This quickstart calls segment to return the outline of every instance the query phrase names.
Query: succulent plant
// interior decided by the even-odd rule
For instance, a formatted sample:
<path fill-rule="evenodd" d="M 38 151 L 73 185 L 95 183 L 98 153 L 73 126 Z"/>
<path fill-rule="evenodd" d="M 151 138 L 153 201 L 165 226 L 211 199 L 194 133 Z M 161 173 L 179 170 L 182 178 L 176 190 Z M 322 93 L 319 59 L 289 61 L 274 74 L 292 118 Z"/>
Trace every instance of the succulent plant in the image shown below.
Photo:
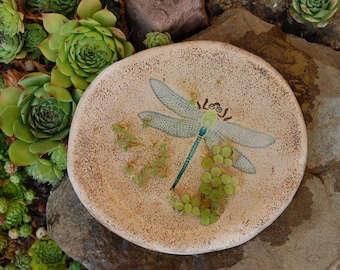
<path fill-rule="evenodd" d="M 26 52 L 22 50 L 24 43 L 20 33 L 15 35 L 12 37 L 7 36 L 0 32 L 0 62 L 6 63 L 7 64 L 9 63 L 16 58 L 20 59 L 21 58 L 25 57 L 26 53 Z"/>
<path fill-rule="evenodd" d="M 67 150 L 65 146 L 64 145 L 60 145 L 60 146 L 51 151 L 50 156 L 50 160 L 51 162 L 57 169 L 62 170 L 66 170 L 67 166 Z"/>
<path fill-rule="evenodd" d="M 36 14 L 45 13 L 58 13 L 66 16 L 70 16 L 70 17 L 74 15 L 76 11 L 76 9 L 79 3 L 79 0 L 28 0 L 26 5 L 29 11 Z"/>
<path fill-rule="evenodd" d="M 24 15 L 21 13 L 17 11 L 17 5 L 15 1 L 16 0 L 1 0 L 0 3 L 0 32 L 4 33 L 2 34 L 11 38 L 18 34 L 19 32 L 23 33 L 24 31 L 24 25 L 23 21 Z"/>
<path fill-rule="evenodd" d="M 28 253 L 31 257 L 31 263 L 30 265 L 32 270 L 61 270 L 65 270 L 68 257 L 62 250 L 53 240 L 48 237 L 44 237 L 44 238 L 36 240 L 29 249 Z"/>
<path fill-rule="evenodd" d="M 58 13 L 66 16 L 73 15 L 76 13 L 77 6 L 78 6 L 80 1 L 78 0 L 49 0 L 50 4 L 51 12 L 56 13 Z"/>
<path fill-rule="evenodd" d="M 167 32 L 161 33 L 163 32 L 151 32 L 146 34 L 146 39 L 144 40 L 144 44 L 145 44 L 147 48 L 149 48 L 166 45 L 173 43 L 171 37 L 171 35 Z"/>
<path fill-rule="evenodd" d="M 28 74 L 18 82 L 25 90 L 23 91 L 18 88 L 4 88 L 0 94 L 0 127 L 6 136 L 15 136 L 16 140 L 11 145 L 8 151 L 11 162 L 16 166 L 25 166 L 33 164 L 42 156 L 48 153 L 59 146 L 62 139 L 68 135 L 71 119 L 75 110 L 76 105 L 70 93 L 67 89 L 50 84 L 50 76 L 39 72 Z"/>
<path fill-rule="evenodd" d="M 37 47 L 38 44 L 47 37 L 47 33 L 41 25 L 37 23 L 34 23 L 30 24 L 25 24 L 25 32 L 23 36 L 24 40 L 24 50 L 28 53 L 29 53 L 31 59 L 37 59 L 41 54 L 41 52 Z"/>
<path fill-rule="evenodd" d="M 8 207 L 7 211 L 3 214 L 3 220 L 1 225 L 0 223 L 0 229 L 4 230 L 8 230 L 12 228 L 14 228 L 18 226 L 22 223 L 23 216 L 25 215 L 28 210 L 27 209 L 26 203 L 22 199 L 12 200 Z"/>
<path fill-rule="evenodd" d="M 23 199 L 25 198 L 25 194 L 26 190 L 25 186 L 21 185 L 18 185 L 13 183 L 9 180 L 4 180 L 1 185 L 0 188 L 0 195 L 5 197 L 10 200 Z"/>
<path fill-rule="evenodd" d="M 9 205 L 9 201 L 4 197 L 0 197 L 0 214 L 4 214 L 7 210 Z"/>
<path fill-rule="evenodd" d="M 339 0 L 292 0 L 292 6 L 289 11 L 290 15 L 298 22 L 301 23 L 310 22 L 315 26 L 321 28 L 326 26 L 330 22 L 332 17 L 337 11 L 339 7 Z"/>
<path fill-rule="evenodd" d="M 54 185 L 62 178 L 64 174 L 62 170 L 59 169 L 50 161 L 48 159 L 40 158 L 34 163 L 25 167 L 25 169 L 29 176 L 41 183 L 46 183 Z"/>
<path fill-rule="evenodd" d="M 25 252 L 21 250 L 19 250 L 15 252 L 15 266 L 21 270 L 30 270 L 31 257 Z"/>
<path fill-rule="evenodd" d="M 31 234 L 33 230 L 33 228 L 31 224 L 25 223 L 21 225 L 19 229 L 19 236 L 25 238 L 26 238 L 31 235 Z"/>
<path fill-rule="evenodd" d="M 82 0 L 79 5 L 77 11 L 77 15 L 79 19 L 70 20 L 60 14 L 52 13 L 43 15 L 43 21 L 44 27 L 50 35 L 38 45 L 45 57 L 56 64 L 51 73 L 51 82 L 61 87 L 69 87 L 73 85 L 81 90 L 85 90 L 89 84 L 103 69 L 120 59 L 131 55 L 134 51 L 132 44 L 126 40 L 124 33 L 115 26 L 117 20 L 114 14 L 106 8 L 102 9 L 102 6 L 99 0 Z"/>

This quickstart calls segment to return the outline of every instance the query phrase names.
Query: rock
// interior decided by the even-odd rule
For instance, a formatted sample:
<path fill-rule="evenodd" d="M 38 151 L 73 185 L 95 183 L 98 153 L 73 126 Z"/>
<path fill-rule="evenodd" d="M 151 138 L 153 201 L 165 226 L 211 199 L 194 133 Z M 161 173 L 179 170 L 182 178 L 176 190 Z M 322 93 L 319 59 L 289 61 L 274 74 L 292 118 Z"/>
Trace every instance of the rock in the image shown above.
<path fill-rule="evenodd" d="M 276 221 L 252 240 L 240 246 L 226 250 L 195 256 L 176 256 L 147 250 L 130 243 L 111 233 L 93 219 L 78 200 L 68 180 L 64 179 L 49 197 L 47 208 L 48 230 L 50 235 L 61 247 L 64 251 L 90 269 L 254 269 L 326 269 L 338 263 L 340 238 L 340 180 L 339 176 L 340 168 L 340 90 L 339 86 L 340 70 L 340 53 L 321 45 L 309 43 L 302 39 L 287 35 L 274 26 L 262 21 L 245 10 L 231 9 L 220 16 L 213 25 L 190 38 L 190 40 L 214 40 L 228 42 L 258 55 L 273 65 L 284 77 L 292 88 L 302 109 L 307 126 L 309 149 L 306 172 L 302 183 L 290 205 Z"/>
<path fill-rule="evenodd" d="M 129 38 L 138 50 L 145 48 L 144 44 L 142 43 L 147 33 L 156 31 L 161 32 L 169 32 L 171 35 L 173 40 L 176 41 L 186 38 L 191 34 L 207 26 L 208 24 L 208 17 L 205 10 L 205 0 L 169 0 L 165 1 L 153 0 L 125 0 L 126 12 L 131 32 L 131 36 Z"/>

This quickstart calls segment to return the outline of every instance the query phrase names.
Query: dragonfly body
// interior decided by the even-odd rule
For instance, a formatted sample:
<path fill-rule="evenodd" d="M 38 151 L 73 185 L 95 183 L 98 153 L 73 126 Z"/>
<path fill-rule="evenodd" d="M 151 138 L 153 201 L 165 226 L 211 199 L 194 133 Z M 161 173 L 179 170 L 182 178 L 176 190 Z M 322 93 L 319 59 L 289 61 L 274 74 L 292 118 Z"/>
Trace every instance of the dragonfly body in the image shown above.
<path fill-rule="evenodd" d="M 184 138 L 197 137 L 178 175 L 171 188 L 174 189 L 184 173 L 201 141 L 203 138 L 208 148 L 212 151 L 213 146 L 229 140 L 243 146 L 255 148 L 262 148 L 274 143 L 275 139 L 271 135 L 244 127 L 232 122 L 220 120 L 215 110 L 209 110 L 205 112 L 194 106 L 192 106 L 188 100 L 179 95 L 163 82 L 157 79 L 151 78 L 150 84 L 153 91 L 158 100 L 170 110 L 183 117 L 184 119 L 177 118 L 151 111 L 143 111 L 137 115 L 150 126 L 175 137 Z M 237 149 L 233 149 L 233 166 L 237 169 L 244 172 L 252 174 L 256 173 L 255 167 L 250 160 Z"/>
<path fill-rule="evenodd" d="M 196 150 L 197 150 L 198 146 L 202 139 L 206 134 L 208 130 L 215 122 L 217 118 L 217 115 L 215 111 L 208 111 L 204 116 L 202 120 L 202 126 L 199 131 L 199 133 L 182 167 L 176 179 L 171 188 L 172 191 L 176 186 L 181 178 L 183 174 L 191 160 Z"/>

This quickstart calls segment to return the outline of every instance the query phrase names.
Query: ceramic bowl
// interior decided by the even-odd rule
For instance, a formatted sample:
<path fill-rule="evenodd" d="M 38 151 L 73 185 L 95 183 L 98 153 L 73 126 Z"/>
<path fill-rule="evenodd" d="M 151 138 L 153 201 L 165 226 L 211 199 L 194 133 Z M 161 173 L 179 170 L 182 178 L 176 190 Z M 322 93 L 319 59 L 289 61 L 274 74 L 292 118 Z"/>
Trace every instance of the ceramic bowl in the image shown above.
<path fill-rule="evenodd" d="M 248 241 L 272 223 L 285 209 L 291 201 L 299 186 L 305 170 L 307 148 L 306 129 L 300 107 L 291 89 L 281 75 L 265 61 L 250 53 L 228 44 L 209 41 L 194 41 L 169 45 L 145 50 L 112 65 L 98 75 L 85 92 L 78 105 L 71 127 L 68 150 L 68 173 L 76 194 L 91 214 L 110 231 L 144 248 L 171 254 L 198 254 L 230 248 Z M 217 222 L 206 226 L 200 224 L 200 218 L 189 214 L 181 214 L 173 208 L 172 200 L 186 193 L 192 196 L 198 193 L 202 174 L 205 170 L 201 166 L 202 159 L 210 154 L 209 147 L 217 143 L 229 145 L 233 149 L 234 167 L 229 167 L 224 170 L 240 179 L 240 190 L 229 196 Z M 187 165 L 175 189 L 170 190 L 187 159 Z M 189 155 L 192 148 L 197 149 Z"/>

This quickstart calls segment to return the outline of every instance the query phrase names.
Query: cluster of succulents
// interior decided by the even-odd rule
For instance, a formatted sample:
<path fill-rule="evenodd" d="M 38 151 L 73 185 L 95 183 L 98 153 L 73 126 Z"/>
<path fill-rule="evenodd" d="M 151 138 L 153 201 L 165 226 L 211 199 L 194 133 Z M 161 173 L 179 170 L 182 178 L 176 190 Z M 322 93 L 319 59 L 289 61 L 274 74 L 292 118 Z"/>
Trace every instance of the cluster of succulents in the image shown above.
<path fill-rule="evenodd" d="M 17 10 L 17 5 L 15 0 L 2 0 L 0 3 L 0 62 L 9 63 L 15 58 L 21 58 L 25 56 L 24 52 L 21 53 L 21 49 L 23 48 L 24 42 L 22 38 L 22 34 L 24 33 L 24 24 L 23 20 L 24 16 L 22 13 Z"/>
<path fill-rule="evenodd" d="M 301 23 L 310 22 L 315 26 L 321 28 L 327 26 L 331 20 L 333 16 L 339 8 L 339 4 L 340 4 L 339 0 L 292 0 L 292 6 L 289 11 L 290 15 L 298 22 Z"/>

